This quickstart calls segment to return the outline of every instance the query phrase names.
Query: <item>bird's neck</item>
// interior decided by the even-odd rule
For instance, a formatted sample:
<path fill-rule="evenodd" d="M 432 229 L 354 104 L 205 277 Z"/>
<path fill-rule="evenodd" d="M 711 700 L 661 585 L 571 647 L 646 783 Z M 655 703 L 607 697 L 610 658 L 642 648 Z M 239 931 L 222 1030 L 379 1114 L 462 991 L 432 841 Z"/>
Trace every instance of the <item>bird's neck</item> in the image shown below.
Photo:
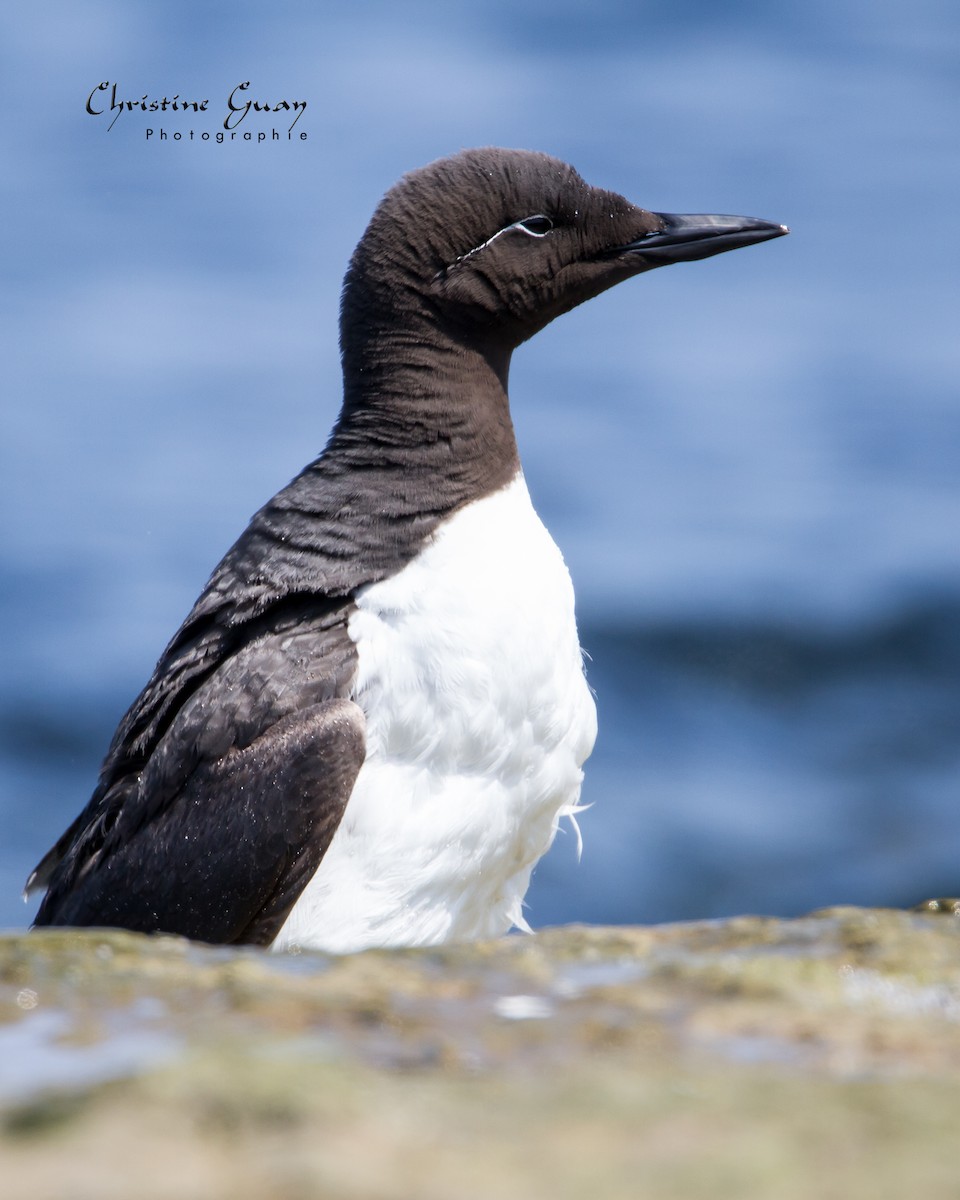
<path fill-rule="evenodd" d="M 343 344 L 344 405 L 325 454 L 344 458 L 352 468 L 362 467 L 415 480 L 429 479 L 434 501 L 444 507 L 454 507 L 506 485 L 520 469 L 507 392 L 510 351 L 437 331 L 410 329 L 366 330 L 363 337 Z"/>

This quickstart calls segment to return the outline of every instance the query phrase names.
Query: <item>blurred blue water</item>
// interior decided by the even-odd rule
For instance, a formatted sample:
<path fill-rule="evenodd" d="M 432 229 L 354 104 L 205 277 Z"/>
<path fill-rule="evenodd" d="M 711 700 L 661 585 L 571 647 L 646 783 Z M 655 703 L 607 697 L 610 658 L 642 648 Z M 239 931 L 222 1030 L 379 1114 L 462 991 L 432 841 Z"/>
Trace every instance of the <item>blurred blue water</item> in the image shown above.
<path fill-rule="evenodd" d="M 84 802 L 113 728 L 216 561 L 248 516 L 322 446 L 338 405 L 337 306 L 342 269 L 378 198 L 401 172 L 469 144 L 543 148 L 574 163 L 586 178 L 658 210 L 742 212 L 790 223 L 790 239 L 639 279 L 562 319 L 517 354 L 510 385 L 530 491 L 571 565 L 601 718 L 601 737 L 587 776 L 583 862 L 566 836 L 539 870 L 530 897 L 530 920 L 648 920 L 749 910 L 786 913 L 838 901 L 899 904 L 960 887 L 960 555 L 958 257 L 960 9 L 935 0 L 786 3 L 472 3 L 342 6 L 137 5 L 49 2 L 2 16 L 3 222 L 0 611 L 5 633 L 0 705 L 0 926 L 29 919 L 17 896 L 27 870 Z M 111 131 L 83 111 L 89 90 L 108 78 L 126 94 L 210 96 L 213 117 L 166 121 L 166 129 L 218 129 L 226 93 L 248 78 L 263 98 L 307 98 L 306 143 L 146 142 L 144 114 L 126 113 Z"/>

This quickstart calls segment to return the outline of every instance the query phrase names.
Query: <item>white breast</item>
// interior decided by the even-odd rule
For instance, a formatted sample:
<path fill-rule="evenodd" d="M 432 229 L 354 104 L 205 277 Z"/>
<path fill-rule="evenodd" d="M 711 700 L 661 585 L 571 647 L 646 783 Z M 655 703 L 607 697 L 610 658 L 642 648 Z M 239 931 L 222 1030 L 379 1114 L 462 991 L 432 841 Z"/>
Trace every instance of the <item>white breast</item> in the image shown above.
<path fill-rule="evenodd" d="M 442 525 L 424 551 L 397 575 L 360 591 L 349 629 L 360 659 L 355 698 L 367 716 L 367 756 L 341 824 L 324 859 L 275 940 L 276 949 L 298 944 L 342 953 L 370 946 L 418 945 L 501 934 L 514 925 L 525 927 L 521 906 L 533 866 L 551 845 L 561 816 L 576 812 L 583 766 L 597 734 L 595 707 L 585 681 L 575 624 L 572 587 L 562 556 L 534 511 L 522 475 L 507 487 L 464 508 Z"/>

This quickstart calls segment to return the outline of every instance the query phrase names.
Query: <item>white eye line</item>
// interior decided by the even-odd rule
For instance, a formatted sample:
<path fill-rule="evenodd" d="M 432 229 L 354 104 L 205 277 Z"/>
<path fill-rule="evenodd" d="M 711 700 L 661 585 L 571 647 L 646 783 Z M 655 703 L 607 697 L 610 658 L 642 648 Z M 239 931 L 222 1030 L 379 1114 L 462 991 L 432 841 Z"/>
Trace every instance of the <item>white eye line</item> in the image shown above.
<path fill-rule="evenodd" d="M 542 238 L 548 235 L 554 227 L 554 221 L 543 213 L 537 213 L 515 223 L 509 229 L 519 228 L 529 236 L 537 238 Z M 536 231 L 528 228 L 526 223 L 531 221 L 544 221 L 548 222 L 549 228 L 541 232 Z"/>
<path fill-rule="evenodd" d="M 443 271 L 438 273 L 438 277 L 444 274 L 487 247 L 500 237 L 505 234 L 515 230 L 520 230 L 527 236 L 539 239 L 547 236 L 553 227 L 552 219 L 541 213 L 537 213 L 512 223 L 499 231 L 482 243 L 461 255 Z M 538 233 L 527 228 L 524 223 L 536 219 L 550 220 L 551 229 Z"/>

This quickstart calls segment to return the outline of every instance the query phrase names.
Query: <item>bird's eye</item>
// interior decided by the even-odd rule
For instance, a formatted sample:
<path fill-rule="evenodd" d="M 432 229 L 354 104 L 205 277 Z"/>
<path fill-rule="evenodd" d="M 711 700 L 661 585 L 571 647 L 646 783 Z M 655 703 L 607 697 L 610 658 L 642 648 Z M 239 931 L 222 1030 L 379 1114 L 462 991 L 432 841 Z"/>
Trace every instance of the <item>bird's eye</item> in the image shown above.
<path fill-rule="evenodd" d="M 538 237 L 542 237 L 552 230 L 554 226 L 552 219 L 545 215 L 538 214 L 517 222 L 515 227 L 521 229 L 532 236 Z"/>

